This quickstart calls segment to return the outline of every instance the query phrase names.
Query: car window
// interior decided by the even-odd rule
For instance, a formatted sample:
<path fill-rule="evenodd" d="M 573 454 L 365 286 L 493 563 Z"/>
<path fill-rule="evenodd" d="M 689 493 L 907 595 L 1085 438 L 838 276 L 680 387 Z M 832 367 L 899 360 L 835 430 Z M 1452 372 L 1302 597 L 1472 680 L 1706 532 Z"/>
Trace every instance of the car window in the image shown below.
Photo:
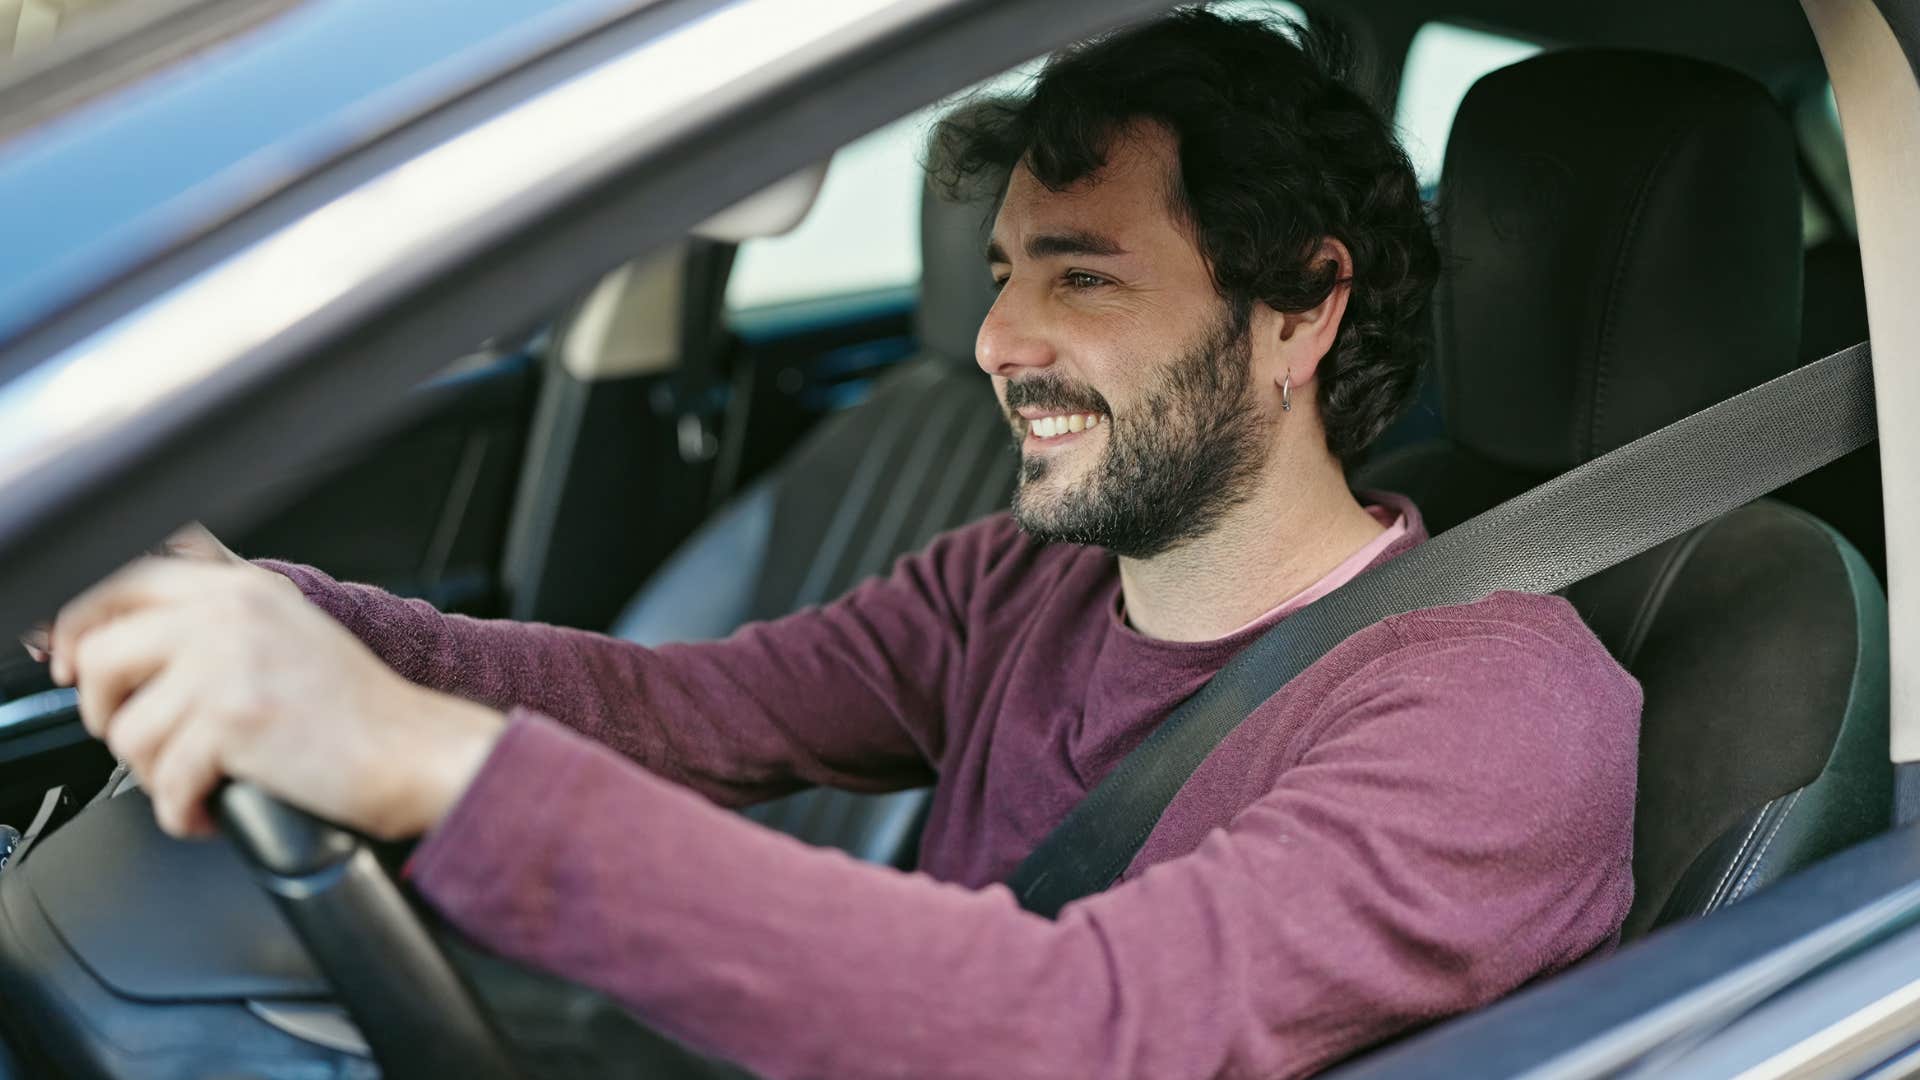
<path fill-rule="evenodd" d="M 835 153 L 815 202 L 800 225 L 785 235 L 742 243 L 729 279 L 726 299 L 729 310 L 743 310 L 800 300 L 846 295 L 913 284 L 919 278 L 918 215 L 921 180 L 919 159 L 927 129 L 940 110 L 936 107 L 915 112 L 850 143 Z M 1018 71 L 1001 77 L 1010 85 L 1026 74 Z"/>
<path fill-rule="evenodd" d="M 918 230 L 922 178 L 920 157 L 929 127 L 945 108 L 944 102 L 901 118 L 842 148 L 833 158 L 824 184 L 805 221 L 785 236 L 754 240 L 741 246 L 729 280 L 726 301 L 731 312 L 779 304 L 914 286 L 921 275 Z M 1298 20 L 1304 17 L 1299 6 L 1279 0 L 1241 0 L 1214 6 L 1225 14 L 1275 15 Z M 1036 59 L 967 91 L 1015 89 L 1040 69 Z"/>
<path fill-rule="evenodd" d="M 1395 121 L 1422 188 L 1429 191 L 1438 183 L 1447 139 L 1455 115 L 1470 86 L 1483 75 L 1526 58 L 1542 50 L 1539 44 L 1484 30 L 1442 22 L 1432 22 L 1420 27 L 1409 48 L 1400 84 Z"/>

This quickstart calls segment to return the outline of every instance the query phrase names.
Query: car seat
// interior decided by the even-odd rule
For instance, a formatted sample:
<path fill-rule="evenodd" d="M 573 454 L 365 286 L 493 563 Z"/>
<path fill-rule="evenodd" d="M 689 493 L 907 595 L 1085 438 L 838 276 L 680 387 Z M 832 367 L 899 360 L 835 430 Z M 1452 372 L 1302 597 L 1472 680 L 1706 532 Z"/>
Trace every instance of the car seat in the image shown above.
<path fill-rule="evenodd" d="M 1447 438 L 1401 449 L 1361 471 L 1360 484 L 1409 493 L 1437 531 L 1633 438 L 1795 367 L 1799 356 L 1802 257 L 1798 182 L 1790 125 L 1763 88 L 1740 74 L 1692 59 L 1636 52 L 1583 50 L 1544 54 L 1485 76 L 1468 94 L 1455 121 L 1441 181 L 1440 232 L 1449 265 L 1437 294 L 1437 360 Z M 1885 595 L 1855 548 L 1815 516 L 1764 498 L 1566 590 L 1569 598 L 1645 691 L 1635 849 L 1636 898 L 1624 932 L 1629 937 L 1676 918 L 1711 911 L 1887 826 L 1892 791 L 1885 739 L 1888 695 Z"/>

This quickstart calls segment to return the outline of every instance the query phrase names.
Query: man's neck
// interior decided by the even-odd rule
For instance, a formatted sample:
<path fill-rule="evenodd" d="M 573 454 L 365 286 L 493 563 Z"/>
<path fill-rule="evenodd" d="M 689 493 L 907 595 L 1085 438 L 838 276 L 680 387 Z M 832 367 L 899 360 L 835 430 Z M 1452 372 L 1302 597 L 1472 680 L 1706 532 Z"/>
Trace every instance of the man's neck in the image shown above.
<path fill-rule="evenodd" d="M 1320 482 L 1285 488 L 1268 482 L 1250 499 L 1231 510 L 1211 532 L 1152 559 L 1119 559 L 1127 621 L 1138 631 L 1151 637 L 1176 641 L 1206 641 L 1228 635 L 1313 585 L 1381 533 L 1384 527 L 1358 503 L 1338 472 L 1313 470 Z"/>

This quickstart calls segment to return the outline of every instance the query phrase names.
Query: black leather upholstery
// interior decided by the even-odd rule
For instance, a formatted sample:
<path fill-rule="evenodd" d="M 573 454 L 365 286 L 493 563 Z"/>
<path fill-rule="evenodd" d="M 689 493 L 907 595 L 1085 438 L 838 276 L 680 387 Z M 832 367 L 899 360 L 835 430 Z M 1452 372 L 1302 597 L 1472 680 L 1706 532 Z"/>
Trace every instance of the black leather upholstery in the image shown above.
<path fill-rule="evenodd" d="M 1556 52 L 1487 75 L 1468 94 L 1451 129 L 1441 189 L 1441 237 L 1455 271 L 1439 284 L 1440 351 L 1450 357 L 1441 381 L 1449 434 L 1491 461 L 1544 474 L 1565 469 L 1794 366 L 1799 330 L 1801 227 L 1795 154 L 1790 128 L 1762 86 L 1723 68 L 1677 56 L 1611 51 Z"/>
<path fill-rule="evenodd" d="M 1450 439 L 1405 448 L 1367 467 L 1361 483 L 1411 494 L 1436 531 L 1621 443 L 1791 368 L 1798 362 L 1800 265 L 1797 175 L 1788 125 L 1758 86 L 1732 72 L 1687 59 L 1620 52 L 1549 53 L 1487 76 L 1467 97 L 1455 125 L 1442 182 L 1442 237 L 1452 259 L 1439 296 L 1438 370 Z M 1806 512 L 1763 499 L 1567 590 L 1570 599 L 1645 690 L 1635 856 L 1636 898 L 1625 935 L 1716 908 L 1887 826 L 1891 776 L 1886 760 L 1886 603 L 1872 572 L 1846 539 Z"/>
<path fill-rule="evenodd" d="M 1569 599 L 1645 690 L 1635 857 L 1637 900 L 1624 932 L 1631 936 L 1679 916 L 1714 911 L 1797 868 L 1885 829 L 1892 798 L 1886 726 L 1888 692 L 1884 597 L 1863 560 L 1826 525 L 1799 509 L 1762 499 L 1568 590 Z"/>
<path fill-rule="evenodd" d="M 949 204 L 927 191 L 922 213 L 923 274 L 918 320 L 921 351 L 878 382 L 869 400 L 822 423 L 779 468 L 741 494 L 676 553 L 619 618 L 613 633 L 646 645 L 722 637 L 746 621 L 771 618 L 834 598 L 942 533 L 1007 505 L 1018 459 L 986 378 L 973 361 L 973 338 L 993 298 L 984 258 L 986 207 Z M 816 789 L 751 808 L 748 815 L 810 842 L 841 847 L 876 862 L 901 860 L 915 838 L 924 790 L 877 797 Z"/>

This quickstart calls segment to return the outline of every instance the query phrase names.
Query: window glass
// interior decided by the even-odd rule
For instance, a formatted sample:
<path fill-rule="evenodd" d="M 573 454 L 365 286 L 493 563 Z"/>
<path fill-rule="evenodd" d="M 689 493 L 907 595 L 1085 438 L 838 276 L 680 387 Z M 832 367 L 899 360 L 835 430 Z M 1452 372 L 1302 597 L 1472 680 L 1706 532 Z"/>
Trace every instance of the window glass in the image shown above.
<path fill-rule="evenodd" d="M 734 310 L 913 284 L 919 277 L 918 213 L 921 178 L 919 161 L 923 142 L 938 109 L 915 112 L 841 148 L 834 156 L 814 204 L 798 227 L 784 235 L 742 243 L 728 281 L 727 306 Z"/>
<path fill-rule="evenodd" d="M 1412 40 L 1402 75 L 1394 120 L 1423 190 L 1438 183 L 1447 138 L 1455 115 L 1470 86 L 1483 75 L 1540 52 L 1540 45 L 1493 33 L 1435 21 L 1423 26 Z"/>
<path fill-rule="evenodd" d="M 819 195 L 803 223 L 784 236 L 754 240 L 742 245 L 728 281 L 727 306 L 731 311 L 913 285 L 920 276 L 919 205 L 922 183 L 920 158 L 930 126 L 944 110 L 944 102 L 895 121 L 846 146 L 835 154 Z M 1297 20 L 1303 17 L 1298 6 L 1278 0 L 1242 0 L 1215 5 L 1215 10 L 1234 15 L 1279 15 Z M 973 89 L 1016 90 L 1039 70 L 1042 61 L 1036 59 Z"/>

